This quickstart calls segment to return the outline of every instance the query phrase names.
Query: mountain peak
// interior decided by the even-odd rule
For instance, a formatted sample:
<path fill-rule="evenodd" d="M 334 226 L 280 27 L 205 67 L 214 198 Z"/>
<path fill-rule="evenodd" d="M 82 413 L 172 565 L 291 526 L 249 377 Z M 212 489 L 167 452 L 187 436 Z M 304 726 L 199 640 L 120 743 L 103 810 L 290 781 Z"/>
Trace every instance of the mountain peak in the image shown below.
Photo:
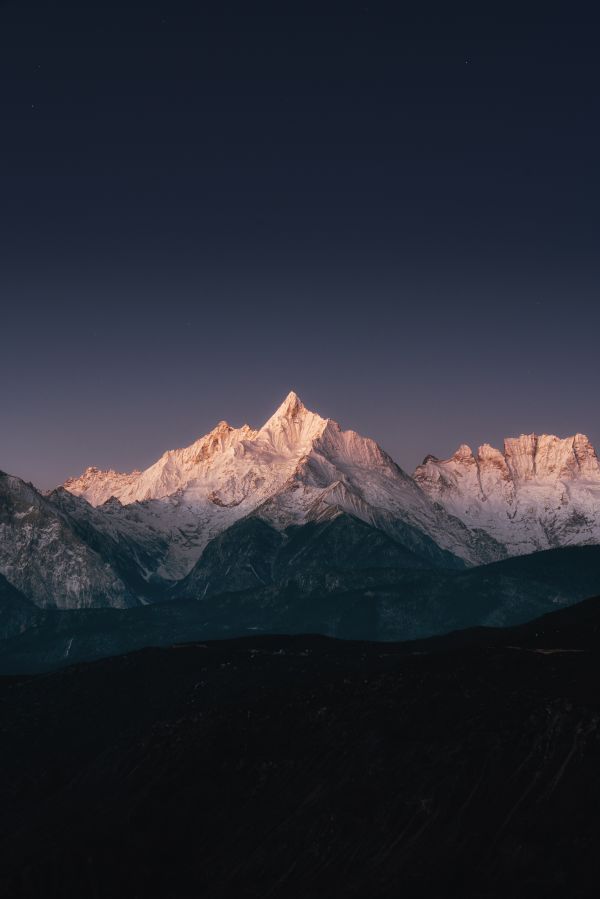
<path fill-rule="evenodd" d="M 219 435 L 228 433 L 232 431 L 233 427 L 225 420 L 221 420 L 210 433 L 211 434 L 207 436 L 214 435 Z"/>
<path fill-rule="evenodd" d="M 462 443 L 453 454 L 452 459 L 461 462 L 469 462 L 474 461 L 473 451 L 469 445 Z"/>
<path fill-rule="evenodd" d="M 328 424 L 328 420 L 323 418 L 307 409 L 303 404 L 295 392 L 291 391 L 280 406 L 262 427 L 259 432 L 259 438 L 272 446 L 277 452 L 281 452 L 286 455 L 291 453 L 299 458 L 309 450 L 315 439 L 321 435 Z"/>
<path fill-rule="evenodd" d="M 307 411 L 304 405 L 297 394 L 292 389 L 277 410 L 272 418 L 293 418 L 302 413 Z"/>
<path fill-rule="evenodd" d="M 295 424 L 301 425 L 304 420 L 316 415 L 306 408 L 298 396 L 294 391 L 290 391 L 281 404 L 262 427 L 261 431 L 277 429 Z"/>

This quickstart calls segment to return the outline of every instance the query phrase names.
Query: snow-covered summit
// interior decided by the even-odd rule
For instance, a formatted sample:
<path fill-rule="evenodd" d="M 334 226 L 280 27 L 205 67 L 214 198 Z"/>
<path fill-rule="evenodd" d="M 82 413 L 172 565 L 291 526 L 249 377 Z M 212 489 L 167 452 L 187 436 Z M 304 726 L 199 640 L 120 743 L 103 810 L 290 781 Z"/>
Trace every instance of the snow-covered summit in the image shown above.
<path fill-rule="evenodd" d="M 436 509 L 420 488 L 372 439 L 342 429 L 337 423 L 308 410 L 292 391 L 263 426 L 255 430 L 246 425 L 237 429 L 224 422 L 186 448 L 166 452 L 148 469 L 127 474 L 88 468 L 81 477 L 68 480 L 63 487 L 104 511 L 111 522 L 111 528 L 140 540 L 140 529 L 146 528 L 150 538 L 158 533 L 168 540 L 169 549 L 155 573 L 168 578 L 182 577 L 192 567 L 208 541 L 245 515 L 256 514 L 280 528 L 302 523 L 343 510 L 398 536 L 400 524 L 404 530 L 402 537 L 419 551 L 437 553 L 449 551 L 472 562 L 499 555 L 495 547 L 482 548 L 462 524 Z"/>
<path fill-rule="evenodd" d="M 329 421 L 323 418 L 307 409 L 295 392 L 291 391 L 276 411 L 261 428 L 257 434 L 257 443 L 262 445 L 269 450 L 284 455 L 291 455 L 299 458 L 310 450 L 313 443 L 323 432 Z"/>
<path fill-rule="evenodd" d="M 600 542 L 600 464 L 593 446 L 583 433 L 566 438 L 531 434 L 505 439 L 502 451 L 486 443 L 475 450 L 463 443 L 448 460 L 429 455 L 411 478 L 373 441 L 307 409 L 293 390 L 261 428 L 233 427 L 225 421 L 187 447 L 167 451 L 147 470 L 125 473 L 88 468 L 80 477 L 65 482 L 65 489 L 101 510 L 111 537 L 135 540 L 144 559 L 157 558 L 148 575 L 176 579 L 186 575 L 209 541 L 240 519 L 253 514 L 281 529 L 345 512 L 385 531 L 420 553 L 450 552 L 471 564 L 565 544 Z"/>
<path fill-rule="evenodd" d="M 201 494 L 203 486 L 207 496 L 216 490 L 230 492 L 229 502 L 241 501 L 245 488 L 273 486 L 287 478 L 297 463 L 310 449 L 313 443 L 326 427 L 328 421 L 306 409 L 296 394 L 292 392 L 262 427 L 256 431 L 246 425 L 236 429 L 223 420 L 211 431 L 184 448 L 166 451 L 148 470 L 125 473 L 87 468 L 83 475 L 65 482 L 64 487 L 71 492 L 84 498 L 93 505 L 100 506 L 112 496 L 124 504 L 165 498 L 189 489 Z"/>

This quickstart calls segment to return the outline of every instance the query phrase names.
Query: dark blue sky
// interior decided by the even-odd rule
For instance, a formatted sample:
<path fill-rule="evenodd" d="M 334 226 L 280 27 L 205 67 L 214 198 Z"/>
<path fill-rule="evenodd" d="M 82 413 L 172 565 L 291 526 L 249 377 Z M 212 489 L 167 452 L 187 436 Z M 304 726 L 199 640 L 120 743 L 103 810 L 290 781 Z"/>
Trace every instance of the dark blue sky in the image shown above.
<path fill-rule="evenodd" d="M 166 448 L 186 444 L 222 419 L 259 425 L 292 387 L 314 409 L 376 439 L 409 470 L 428 452 L 446 456 L 461 442 L 495 442 L 522 431 L 587 432 L 600 445 L 598 413 L 600 142 L 600 62 L 593 6 L 550 4 L 537 16 L 505 5 L 338 3 L 237 3 L 53 4 L 23 1 L 0 3 L 0 301 L 2 305 L 0 467 L 47 487 L 91 464 L 125 469 L 148 464 Z"/>

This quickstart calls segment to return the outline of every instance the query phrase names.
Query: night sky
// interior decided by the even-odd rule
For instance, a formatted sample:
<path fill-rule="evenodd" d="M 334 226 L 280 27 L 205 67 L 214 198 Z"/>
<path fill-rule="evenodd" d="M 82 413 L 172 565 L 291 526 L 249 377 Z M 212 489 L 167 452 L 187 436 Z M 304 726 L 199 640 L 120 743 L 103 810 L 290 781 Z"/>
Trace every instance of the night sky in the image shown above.
<path fill-rule="evenodd" d="M 163 450 L 187 444 L 225 418 L 234 424 L 261 424 L 292 388 L 308 406 L 376 439 L 409 471 L 428 453 L 448 456 L 461 441 L 476 445 L 523 432 L 586 433 L 600 446 L 598 348 L 600 341 L 600 53 L 592 5 L 550 4 L 535 15 L 503 4 L 280 2 L 47 3 L 0 2 L 0 468 L 47 488 L 92 464 L 126 470 L 151 463 Z"/>

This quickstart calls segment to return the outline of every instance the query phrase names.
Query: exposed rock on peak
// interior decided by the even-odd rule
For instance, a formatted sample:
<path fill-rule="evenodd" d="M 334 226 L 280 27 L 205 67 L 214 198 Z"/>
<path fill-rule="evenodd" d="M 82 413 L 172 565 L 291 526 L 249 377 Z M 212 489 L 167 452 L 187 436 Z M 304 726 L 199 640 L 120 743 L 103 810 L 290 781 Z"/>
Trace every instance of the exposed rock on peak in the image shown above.
<path fill-rule="evenodd" d="M 467 462 L 476 462 L 471 447 L 466 444 L 461 444 L 455 452 L 452 457 L 454 459 L 458 461 Z"/>
<path fill-rule="evenodd" d="M 478 447 L 477 457 L 478 461 L 483 464 L 488 463 L 499 464 L 504 467 L 506 464 L 505 458 L 502 452 L 489 444 L 486 443 Z"/>
<path fill-rule="evenodd" d="M 290 391 L 276 412 L 273 417 L 293 418 L 307 410 L 297 394 L 293 391 Z"/>
<path fill-rule="evenodd" d="M 600 466 L 594 449 L 586 436 L 580 433 L 566 438 L 543 434 L 539 436 L 532 434 L 504 440 L 505 456 L 513 477 L 520 480 L 529 480 L 535 478 L 544 478 L 553 479 L 578 476 L 584 473 L 596 477 L 600 476 Z"/>

